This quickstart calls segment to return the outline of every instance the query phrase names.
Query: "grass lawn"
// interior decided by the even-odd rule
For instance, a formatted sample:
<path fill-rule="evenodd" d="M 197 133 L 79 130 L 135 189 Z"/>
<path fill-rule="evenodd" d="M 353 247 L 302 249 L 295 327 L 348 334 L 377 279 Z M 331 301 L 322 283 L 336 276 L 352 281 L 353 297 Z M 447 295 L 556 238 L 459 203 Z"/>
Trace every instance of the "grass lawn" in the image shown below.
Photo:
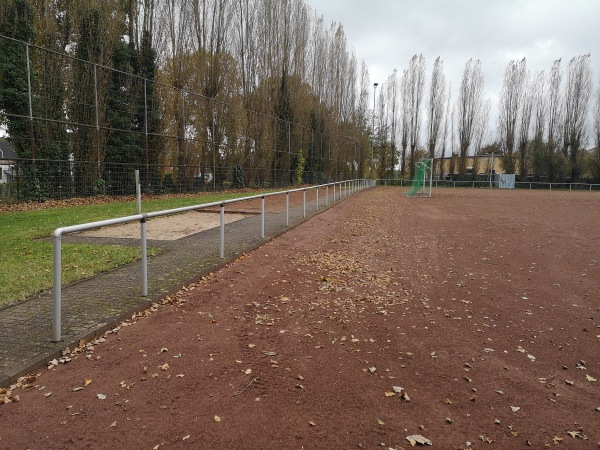
<path fill-rule="evenodd" d="M 51 237 L 54 230 L 60 227 L 136 214 L 136 202 L 125 201 L 87 205 L 41 209 L 32 211 L 0 213 L 0 259 L 2 266 L 0 273 L 0 307 L 14 303 L 52 287 L 52 265 L 53 257 L 52 241 L 39 239 Z M 140 258 L 140 249 L 131 247 L 108 245 L 63 244 L 64 249 L 62 257 L 63 270 L 61 276 L 64 285 L 122 265 Z M 143 213 L 242 197 L 253 194 L 245 193 L 230 193 L 192 197 L 180 197 L 144 200 L 142 206 Z M 156 253 L 160 249 L 150 249 L 149 253 Z"/>

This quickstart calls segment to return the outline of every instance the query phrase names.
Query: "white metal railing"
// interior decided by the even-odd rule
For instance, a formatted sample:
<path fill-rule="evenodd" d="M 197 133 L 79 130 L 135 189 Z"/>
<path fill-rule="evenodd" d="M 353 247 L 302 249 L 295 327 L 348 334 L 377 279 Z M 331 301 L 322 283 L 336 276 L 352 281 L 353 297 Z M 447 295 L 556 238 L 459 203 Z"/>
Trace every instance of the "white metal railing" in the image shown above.
<path fill-rule="evenodd" d="M 286 195 L 286 226 L 289 226 L 289 194 L 295 192 L 303 192 L 303 217 L 306 218 L 306 191 L 315 189 L 317 202 L 316 211 L 319 211 L 318 198 L 318 192 L 320 188 L 326 188 L 326 208 L 328 205 L 329 187 L 333 187 L 333 203 L 364 189 L 375 186 L 375 181 L 366 179 L 356 179 L 282 191 L 260 194 L 239 198 L 153 212 L 145 213 L 70 226 L 58 228 L 53 232 L 53 341 L 58 343 L 61 339 L 62 309 L 62 236 L 68 234 L 115 225 L 139 221 L 140 225 L 141 251 L 141 274 L 142 296 L 148 296 L 148 273 L 147 240 L 147 219 L 173 214 L 219 206 L 220 210 L 220 228 L 219 257 L 224 259 L 225 233 L 225 223 L 224 216 L 226 204 L 235 203 L 250 200 L 261 199 L 261 214 L 260 235 L 261 239 L 265 239 L 265 198 L 277 195 Z M 142 210 L 138 202 L 138 211 Z"/>
<path fill-rule="evenodd" d="M 573 190 L 586 191 L 600 191 L 600 184 L 585 183 L 549 182 L 515 182 L 515 189 L 530 189 L 528 190 L 541 189 L 555 190 L 557 189 L 573 191 Z M 489 180 L 484 181 L 464 180 L 445 180 L 435 179 L 431 181 L 435 187 L 451 187 L 455 188 L 460 187 L 482 187 L 497 188 L 497 185 L 491 184 Z M 402 187 L 411 185 L 414 180 L 408 179 L 376 179 L 376 184 L 387 186 L 398 186 Z"/>

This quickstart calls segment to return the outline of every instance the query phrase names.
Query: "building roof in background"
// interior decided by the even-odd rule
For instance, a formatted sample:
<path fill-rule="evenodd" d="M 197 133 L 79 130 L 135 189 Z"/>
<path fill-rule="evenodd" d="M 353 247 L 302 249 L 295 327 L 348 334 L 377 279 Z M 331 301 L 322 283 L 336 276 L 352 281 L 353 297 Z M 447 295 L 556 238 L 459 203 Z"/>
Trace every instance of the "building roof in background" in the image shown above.
<path fill-rule="evenodd" d="M 10 160 L 14 160 L 16 157 L 16 155 L 10 143 L 4 139 L 0 139 L 0 159 Z"/>

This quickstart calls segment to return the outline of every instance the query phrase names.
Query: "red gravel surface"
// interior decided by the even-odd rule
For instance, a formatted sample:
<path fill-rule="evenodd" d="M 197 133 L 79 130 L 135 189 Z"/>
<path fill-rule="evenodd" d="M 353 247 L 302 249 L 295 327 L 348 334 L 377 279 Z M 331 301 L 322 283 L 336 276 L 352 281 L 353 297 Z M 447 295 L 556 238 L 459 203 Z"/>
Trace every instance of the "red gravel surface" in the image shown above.
<path fill-rule="evenodd" d="M 436 448 L 598 448 L 600 440 L 600 197 L 597 193 L 439 189 L 431 199 L 406 199 L 399 188 L 377 188 L 354 196 L 225 267 L 111 331 L 103 338 L 64 354 L 72 360 L 33 376 L 2 396 L 17 401 L 0 406 L 0 448 L 246 448 L 250 449 L 353 448 L 409 448 L 429 442 Z"/>

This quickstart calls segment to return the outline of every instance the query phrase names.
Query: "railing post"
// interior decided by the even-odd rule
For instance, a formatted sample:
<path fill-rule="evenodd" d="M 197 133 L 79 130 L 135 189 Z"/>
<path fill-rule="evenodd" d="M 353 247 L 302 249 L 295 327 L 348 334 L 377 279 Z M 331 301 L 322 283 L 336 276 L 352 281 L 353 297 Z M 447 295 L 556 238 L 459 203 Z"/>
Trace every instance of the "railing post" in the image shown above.
<path fill-rule="evenodd" d="M 147 218 L 144 214 L 141 220 L 140 218 L 141 238 L 141 261 L 142 283 L 142 296 L 147 298 L 148 294 L 148 269 L 147 246 Z"/>
<path fill-rule="evenodd" d="M 319 189 L 320 188 L 316 187 L 316 210 L 318 213 L 319 209 Z"/>
<path fill-rule="evenodd" d="M 261 198 L 261 238 L 265 239 L 265 197 L 264 194 Z"/>
<path fill-rule="evenodd" d="M 55 236 L 53 238 L 53 318 L 53 342 L 59 342 L 61 339 L 61 312 L 62 302 L 61 291 L 62 287 L 61 282 L 61 273 L 62 269 L 61 264 L 61 235 Z"/>
<path fill-rule="evenodd" d="M 287 191 L 286 194 L 286 226 L 290 227 L 289 226 L 289 191 Z"/>
<path fill-rule="evenodd" d="M 303 192 L 303 216 L 305 219 L 306 215 L 306 189 L 304 189 Z"/>
<path fill-rule="evenodd" d="M 219 256 L 222 260 L 224 257 L 224 243 L 225 237 L 224 239 L 225 223 L 225 213 L 224 215 L 225 209 L 225 203 L 223 202 L 220 206 L 220 237 Z"/>
<path fill-rule="evenodd" d="M 326 188 L 325 205 L 327 208 L 328 206 L 328 195 L 329 185 L 327 185 Z"/>
<path fill-rule="evenodd" d="M 333 184 L 333 204 L 335 204 L 336 198 L 336 186 L 334 182 Z"/>

